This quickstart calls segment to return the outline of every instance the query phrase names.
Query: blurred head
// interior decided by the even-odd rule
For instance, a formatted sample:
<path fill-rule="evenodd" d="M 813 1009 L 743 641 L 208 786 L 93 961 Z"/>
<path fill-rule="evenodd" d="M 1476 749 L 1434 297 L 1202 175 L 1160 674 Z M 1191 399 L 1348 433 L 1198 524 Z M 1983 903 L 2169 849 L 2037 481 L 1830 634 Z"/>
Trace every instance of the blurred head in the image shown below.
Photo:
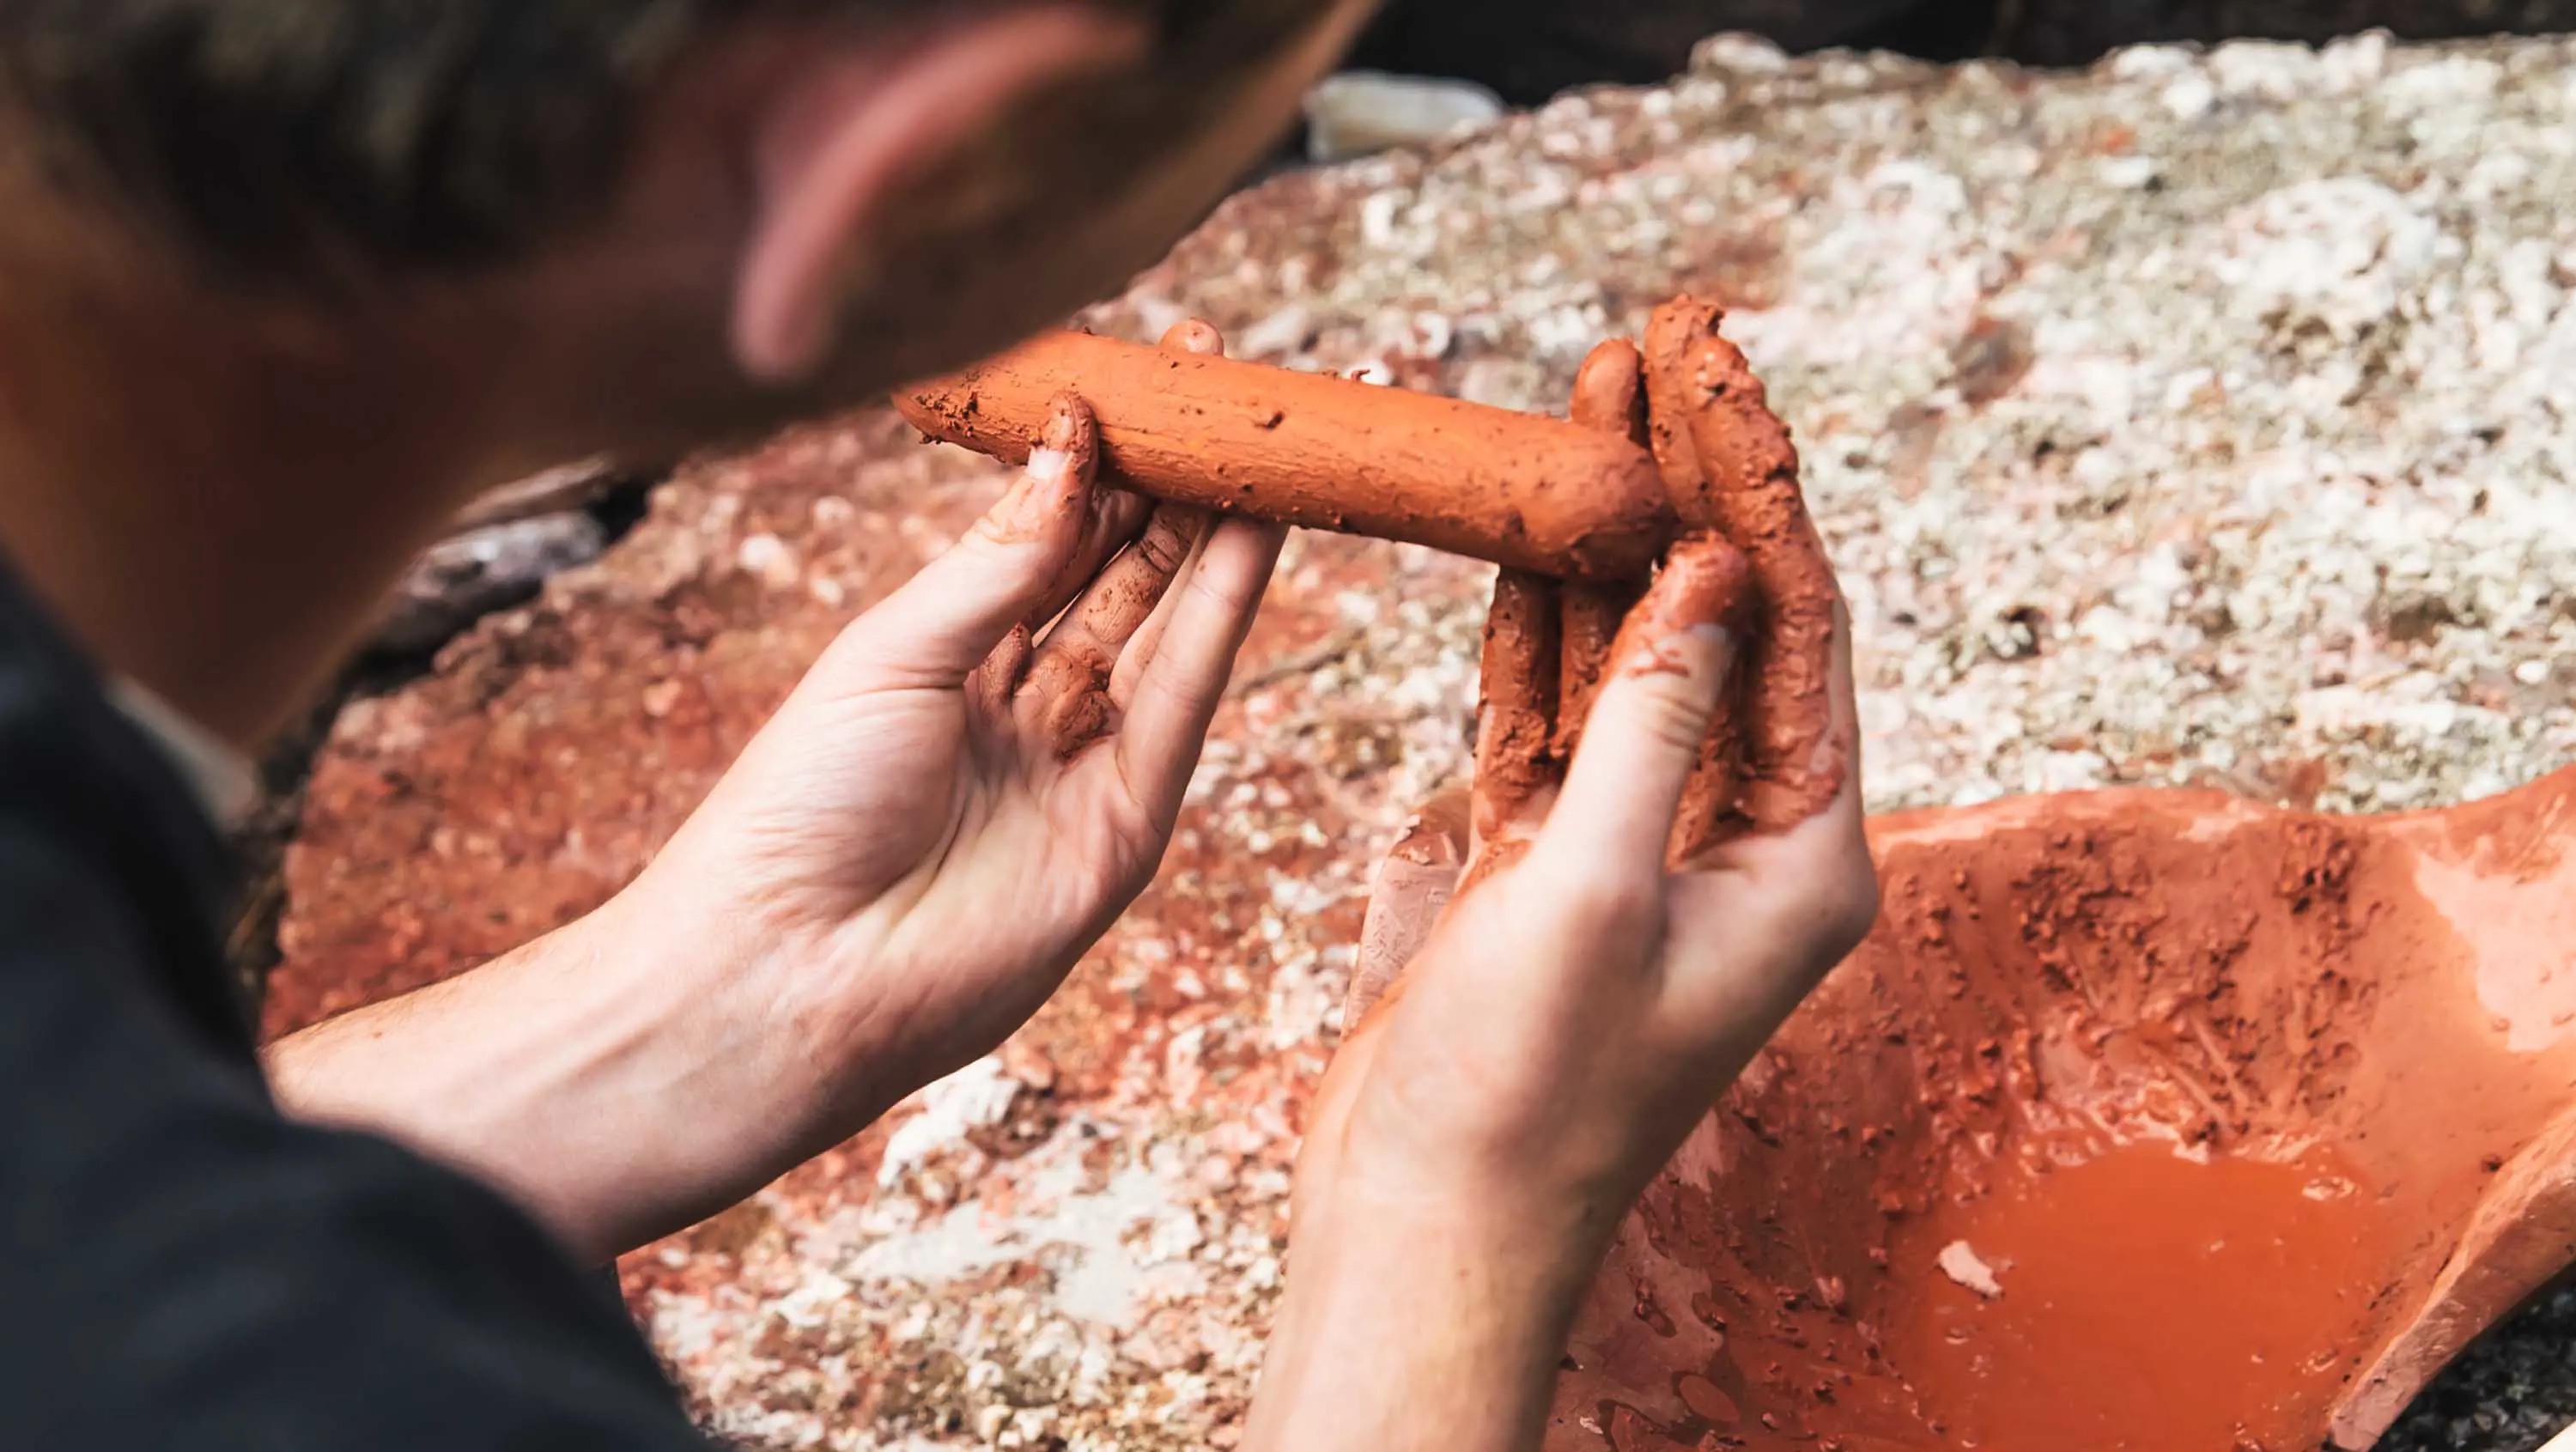
<path fill-rule="evenodd" d="M 243 347 L 274 346 L 322 369 L 378 370 L 475 403 L 477 425 L 508 435 L 531 459 L 592 449 L 667 450 L 848 402 L 996 348 L 1112 289 L 1174 241 L 1278 137 L 1303 93 L 1364 19 L 1370 0 L 14 0 L 0 7 L 0 86 L 14 149 L 0 186 L 0 262 L 110 333 L 127 311 L 183 353 L 191 330 Z"/>

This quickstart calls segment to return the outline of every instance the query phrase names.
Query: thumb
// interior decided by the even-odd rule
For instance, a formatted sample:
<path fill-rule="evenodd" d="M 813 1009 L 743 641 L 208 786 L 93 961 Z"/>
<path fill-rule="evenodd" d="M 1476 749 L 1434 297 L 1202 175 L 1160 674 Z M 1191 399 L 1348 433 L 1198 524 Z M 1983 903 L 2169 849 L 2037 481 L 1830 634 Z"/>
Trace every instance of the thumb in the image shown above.
<path fill-rule="evenodd" d="M 1100 455 L 1096 421 L 1089 406 L 1069 391 L 1054 399 L 1050 421 L 1018 480 L 966 535 L 843 633 L 823 659 L 837 689 L 957 689 L 1042 602 L 1081 547 Z"/>
<path fill-rule="evenodd" d="M 1344 1008 L 1344 1034 L 1349 1036 L 1393 985 L 1428 940 L 1458 889 L 1467 849 L 1467 801 L 1464 793 L 1452 790 L 1435 797 L 1406 826 L 1374 876 Z"/>
<path fill-rule="evenodd" d="M 1659 575 L 1620 630 L 1610 656 L 1611 675 L 1601 687 L 1575 760 L 1535 850 L 1619 875 L 1644 873 L 1660 879 L 1674 819 L 1717 712 L 1736 656 L 1735 631 L 1753 590 L 1744 556 L 1715 536 L 1699 536 L 1677 545 Z"/>

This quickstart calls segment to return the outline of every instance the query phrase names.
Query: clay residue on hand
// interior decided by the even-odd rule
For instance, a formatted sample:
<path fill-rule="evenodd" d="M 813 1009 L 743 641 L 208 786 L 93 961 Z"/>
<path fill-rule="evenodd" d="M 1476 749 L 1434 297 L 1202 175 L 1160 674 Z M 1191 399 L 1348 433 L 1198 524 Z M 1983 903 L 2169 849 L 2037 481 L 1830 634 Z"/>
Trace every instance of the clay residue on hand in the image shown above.
<path fill-rule="evenodd" d="M 1657 310 L 1649 337 L 1649 380 L 1658 404 L 1681 411 L 1671 418 L 1657 417 L 1658 454 L 1670 483 L 1684 470 L 1696 470 L 1674 501 L 1686 524 L 1708 523 L 1748 556 L 1760 588 L 1762 618 L 1747 643 L 1742 702 L 1741 812 L 1755 831 L 1782 831 L 1820 812 L 1841 793 L 1850 763 L 1833 730 L 1831 684 L 1839 591 L 1803 499 L 1796 449 L 1741 352 L 1720 334 L 1721 310 L 1681 298 Z"/>
<path fill-rule="evenodd" d="M 1157 506 L 1139 537 L 1103 569 L 1047 636 L 1021 689 L 1046 704 L 1046 724 L 1059 757 L 1071 757 L 1115 727 L 1117 711 L 1108 691 L 1121 653 L 1154 613 L 1211 521 L 1205 511 L 1167 504 Z"/>
<path fill-rule="evenodd" d="M 1553 739 L 1553 752 L 1560 762 L 1572 760 L 1597 696 L 1620 625 L 1643 591 L 1643 581 L 1569 581 L 1560 592 L 1559 704 Z M 1647 420 L 1642 361 L 1636 346 L 1624 339 L 1610 339 L 1596 346 L 1578 371 L 1571 395 L 1570 419 L 1579 427 L 1628 439 L 1642 447 L 1646 441 Z"/>
<path fill-rule="evenodd" d="M 1554 582 L 1505 569 L 1497 576 L 1484 638 L 1476 758 L 1475 827 L 1479 841 L 1494 842 L 1519 825 L 1530 802 L 1556 779 L 1557 763 L 1553 750 L 1553 726 L 1559 706 L 1559 641 L 1558 600 Z"/>

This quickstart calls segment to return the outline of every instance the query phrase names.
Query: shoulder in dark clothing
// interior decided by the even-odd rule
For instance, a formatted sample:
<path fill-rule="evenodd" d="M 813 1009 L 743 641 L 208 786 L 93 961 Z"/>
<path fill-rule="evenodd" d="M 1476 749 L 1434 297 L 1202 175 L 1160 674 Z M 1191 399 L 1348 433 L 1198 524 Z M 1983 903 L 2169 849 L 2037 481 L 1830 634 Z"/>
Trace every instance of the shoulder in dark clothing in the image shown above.
<path fill-rule="evenodd" d="M 227 874 L 221 844 L 169 762 L 103 695 L 96 677 L 10 581 L 0 578 L 0 1221 L 10 1242 L 0 1261 L 0 1445 L 13 1448 L 366 1449 L 703 1449 L 624 1309 L 521 1212 L 481 1185 L 378 1140 L 291 1124 L 275 1111 L 259 1075 L 252 1032 L 221 960 L 217 924 Z"/>

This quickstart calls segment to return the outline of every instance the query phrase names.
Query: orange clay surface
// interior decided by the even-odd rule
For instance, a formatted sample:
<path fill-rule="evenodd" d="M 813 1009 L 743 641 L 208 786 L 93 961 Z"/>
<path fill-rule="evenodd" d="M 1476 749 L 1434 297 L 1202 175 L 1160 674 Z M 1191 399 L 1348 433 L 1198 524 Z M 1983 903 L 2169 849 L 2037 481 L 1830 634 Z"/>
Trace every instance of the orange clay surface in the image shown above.
<path fill-rule="evenodd" d="M 1043 429 L 1056 394 L 1078 392 L 1098 415 L 1109 477 L 1156 497 L 1317 528 L 1422 544 L 1545 575 L 1620 579 L 1643 576 L 1673 537 L 1673 516 L 1652 457 L 1630 440 L 1557 420 L 1366 383 L 1059 332 L 953 377 L 917 387 L 896 401 L 907 420 L 931 436 L 1017 464 Z"/>
<path fill-rule="evenodd" d="M 2436 1369 L 2564 1266 L 2576 1235 L 2568 1111 L 2576 1101 L 2576 772 L 2503 798 L 2435 814 L 2356 820 L 2304 816 L 2198 793 L 2105 793 L 1900 817 L 1876 825 L 1888 910 L 1877 933 L 1773 1042 L 1631 1215 L 1577 1327 L 1548 1440 L 1551 1448 L 1987 1449 L 1991 1452 L 2292 1452 L 2369 1446 Z"/>

